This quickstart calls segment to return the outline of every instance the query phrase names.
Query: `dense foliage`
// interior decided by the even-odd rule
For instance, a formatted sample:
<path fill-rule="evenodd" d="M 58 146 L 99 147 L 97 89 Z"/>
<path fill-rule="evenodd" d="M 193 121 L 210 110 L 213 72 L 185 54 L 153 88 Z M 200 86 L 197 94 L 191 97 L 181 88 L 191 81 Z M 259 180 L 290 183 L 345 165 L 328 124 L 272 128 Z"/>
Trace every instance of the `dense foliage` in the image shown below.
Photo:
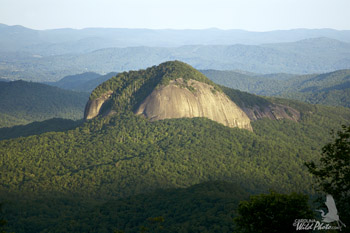
<path fill-rule="evenodd" d="M 2 211 L 3 213 L 2 206 L 4 204 L 0 203 L 0 233 L 5 233 L 4 229 L 7 223 L 7 222 L 4 218 L 3 220 L 3 215 Z"/>
<path fill-rule="evenodd" d="M 91 93 L 97 86 L 106 81 L 117 74 L 118 73 L 112 72 L 108 73 L 104 75 L 102 75 L 92 72 L 87 72 L 79 74 L 67 76 L 56 82 L 52 82 L 48 83 L 47 84 L 59 87 L 65 89 L 83 92 L 86 92 Z"/>
<path fill-rule="evenodd" d="M 155 89 L 163 85 L 167 85 L 172 80 L 179 79 L 183 79 L 183 88 L 189 88 L 189 90 L 195 89 L 187 82 L 191 79 L 212 85 L 216 91 L 222 91 L 219 87 L 201 73 L 190 66 L 179 61 L 172 61 L 170 62 L 166 62 L 157 66 L 152 67 L 145 70 L 133 71 L 121 73 L 98 86 L 92 93 L 90 97 L 90 101 L 98 98 L 109 91 L 113 91 L 113 94 L 111 98 L 102 108 L 100 112 L 102 112 L 106 109 L 112 109 L 118 113 L 122 113 L 126 110 L 133 110 L 140 105 L 142 101 Z"/>
<path fill-rule="evenodd" d="M 75 90 L 79 90 L 84 83 L 97 78 L 101 76 L 100 74 L 93 72 L 87 72 L 79 74 L 71 75 L 70 75 L 63 78 L 56 82 L 47 83 L 50 85 L 56 86 L 63 89 Z"/>
<path fill-rule="evenodd" d="M 9 224 L 19 233 L 24 232 L 28 233 L 37 232 L 81 232 L 112 233 L 115 229 L 128 233 L 132 232 L 139 233 L 142 227 L 149 230 L 145 232 L 171 232 L 175 233 L 186 232 L 208 232 L 229 233 L 233 232 L 234 226 L 233 218 L 239 201 L 247 198 L 249 193 L 236 184 L 218 181 L 199 184 L 186 188 L 158 190 L 151 193 L 135 195 L 125 198 L 106 201 L 102 200 L 81 199 L 70 195 L 52 195 L 44 197 L 21 197 L 16 195 L 11 198 L 12 202 L 5 205 Z M 161 224 L 164 231 L 158 228 L 159 224 L 150 221 L 158 217 L 164 220 Z M 28 203 L 32 203 L 37 208 L 33 208 Z M 21 213 L 15 210 L 21 208 Z"/>
<path fill-rule="evenodd" d="M 24 125 L 9 127 L 0 128 L 0 140 L 13 138 L 24 137 L 32 135 L 38 135 L 47 132 L 57 132 L 64 131 L 75 128 L 76 127 L 82 123 L 80 119 L 80 121 L 75 121 L 67 119 L 54 118 L 52 119 L 47 120 L 40 122 L 35 122 Z"/>
<path fill-rule="evenodd" d="M 173 119 L 151 122 L 143 117 L 135 115 L 132 111 L 151 91 L 175 78 L 182 78 L 186 81 L 188 77 L 211 84 L 211 81 L 188 65 L 180 62 L 167 62 L 157 67 L 153 67 L 145 71 L 122 73 L 97 87 L 90 98 L 97 98 L 110 89 L 114 91 L 109 104 L 118 114 L 94 118 L 71 130 L 60 132 L 49 132 L 38 135 L 0 141 L 0 196 L 0 200 L 6 200 L 5 212 L 11 228 L 17 232 L 110 232 L 114 230 L 130 232 L 136 232 L 141 229 L 158 232 L 188 232 L 192 230 L 202 232 L 231 232 L 234 226 L 232 219 L 238 200 L 244 199 L 247 193 L 261 193 L 273 188 L 278 192 L 294 192 L 313 193 L 312 176 L 304 165 L 305 161 L 318 159 L 321 147 L 330 139 L 328 131 L 350 123 L 350 110 L 342 107 L 329 107 L 306 104 L 295 101 L 271 98 L 267 99 L 250 94 L 223 88 L 224 92 L 240 105 L 255 106 L 264 106 L 272 102 L 291 106 L 302 114 L 299 122 L 282 119 L 278 121 L 264 119 L 252 122 L 254 132 L 236 128 L 229 128 L 205 118 Z M 183 197 L 182 203 L 176 198 Z M 164 192 L 158 189 L 171 189 Z M 201 218 L 199 212 L 205 213 Z"/>
<path fill-rule="evenodd" d="M 227 96 L 235 103 L 240 107 L 247 107 L 247 108 L 251 107 L 258 106 L 261 108 L 263 108 L 273 104 L 272 102 L 265 98 L 252 94 L 229 88 L 224 86 L 220 86 L 220 87 Z"/>
<path fill-rule="evenodd" d="M 288 233 L 292 233 L 296 231 L 296 226 L 293 225 L 295 219 L 313 219 L 314 214 L 308 203 L 308 196 L 306 195 L 294 193 L 288 194 L 280 194 L 275 192 L 271 192 L 267 194 L 251 195 L 249 201 L 241 201 L 239 204 L 237 217 L 234 219 L 237 224 L 237 232 L 246 233 L 281 233 L 279 232 Z M 311 232 L 310 230 L 305 232 Z"/>
<path fill-rule="evenodd" d="M 350 107 L 350 70 L 343 70 L 317 75 L 303 75 L 301 76 L 284 74 L 274 75 L 243 74 L 232 71 L 224 71 L 206 70 L 208 71 L 201 71 L 215 82 L 228 87 L 261 95 L 272 96 L 279 96 L 285 98 L 294 99 L 314 104 L 322 104 L 326 105 Z"/>
<path fill-rule="evenodd" d="M 7 127 L 19 124 L 29 123 L 35 121 L 41 121 L 56 117 L 72 119 L 81 119 L 83 116 L 83 112 L 88 96 L 87 94 L 68 91 L 42 84 L 22 81 L 14 81 L 12 82 L 0 82 L 0 107 L 1 111 L 0 116 L 0 127 Z"/>
<path fill-rule="evenodd" d="M 316 106 L 283 100 L 274 100 L 291 106 L 302 112 L 302 122 L 262 120 L 253 122 L 254 132 L 238 129 L 232 129 L 204 118 L 166 120 L 155 122 L 151 122 L 130 112 L 109 117 L 94 119 L 75 129 L 65 132 L 53 132 L 35 136 L 10 140 L 4 140 L 0 142 L 1 159 L 0 164 L 2 170 L 0 195 L 3 200 L 11 196 L 27 196 L 28 200 L 21 202 L 21 208 L 10 202 L 7 206 L 10 226 L 12 221 L 24 223 L 16 227 L 16 232 L 38 232 L 45 218 L 48 223 L 66 221 L 87 208 L 93 207 L 96 200 L 105 200 L 124 197 L 139 193 L 150 192 L 160 188 L 188 187 L 206 181 L 225 180 L 233 182 L 249 192 L 263 192 L 270 188 L 283 192 L 312 192 L 312 179 L 303 162 L 316 159 L 322 146 L 329 141 L 328 130 L 349 122 L 349 109 Z M 26 216 L 17 214 L 20 209 L 41 205 L 38 203 L 50 203 L 45 211 L 37 213 L 36 226 L 31 231 L 22 229 L 25 224 L 24 219 L 30 217 L 30 210 Z M 145 220 L 140 220 L 132 226 L 145 225 Z M 56 196 L 65 198 L 56 201 L 47 201 Z M 57 219 L 59 216 L 70 216 L 65 219 Z M 148 217 L 159 217 L 153 214 Z M 62 202 L 67 203 L 61 206 Z"/>
<path fill-rule="evenodd" d="M 327 194 L 331 194 L 335 199 L 338 207 L 339 215 L 342 221 L 347 223 L 350 222 L 350 148 L 350 126 L 346 126 L 344 125 L 341 131 L 338 131 L 336 135 L 333 135 L 334 141 L 325 145 L 322 149 L 322 156 L 319 162 L 310 162 L 306 164 L 313 175 L 315 175 L 318 187 L 322 191 Z M 349 228 L 344 231 L 350 232 Z"/>

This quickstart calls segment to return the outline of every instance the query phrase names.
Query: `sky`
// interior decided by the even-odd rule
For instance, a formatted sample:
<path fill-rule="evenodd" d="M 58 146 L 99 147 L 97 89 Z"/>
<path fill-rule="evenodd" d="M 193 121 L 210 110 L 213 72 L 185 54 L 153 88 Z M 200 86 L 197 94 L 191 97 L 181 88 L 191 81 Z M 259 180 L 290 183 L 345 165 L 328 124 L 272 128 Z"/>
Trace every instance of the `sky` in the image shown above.
<path fill-rule="evenodd" d="M 78 29 L 92 27 L 119 28 L 181 29 L 204 29 L 209 28 L 232 29 L 241 29 L 253 31 L 285 30 L 299 28 L 331 28 L 341 30 L 350 30 L 350 0 L 0 0 L 0 23 L 11 25 L 20 25 L 35 29 L 73 28 Z"/>

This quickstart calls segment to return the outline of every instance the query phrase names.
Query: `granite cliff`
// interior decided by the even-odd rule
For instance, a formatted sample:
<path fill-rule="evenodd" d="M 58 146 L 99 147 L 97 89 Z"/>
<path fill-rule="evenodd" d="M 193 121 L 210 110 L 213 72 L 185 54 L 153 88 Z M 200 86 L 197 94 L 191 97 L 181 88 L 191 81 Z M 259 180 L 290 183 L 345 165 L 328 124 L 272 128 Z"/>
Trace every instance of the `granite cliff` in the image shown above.
<path fill-rule="evenodd" d="M 97 116 L 103 104 L 110 98 L 113 91 L 110 90 L 103 94 L 98 98 L 93 100 L 89 100 L 85 107 L 84 116 L 85 119 L 91 119 Z"/>
<path fill-rule="evenodd" d="M 183 79 L 180 78 L 170 82 L 170 83 L 155 90 L 144 100 L 135 112 L 137 114 L 142 114 L 152 120 L 158 120 L 176 118 L 182 118 L 205 117 L 229 127 L 237 127 L 252 130 L 248 116 L 232 101 L 222 92 L 215 91 L 213 86 L 194 80 L 189 80 L 186 85 L 192 88 L 186 88 Z"/>
<path fill-rule="evenodd" d="M 244 103 L 245 99 L 239 99 L 240 104 L 235 104 L 235 97 L 227 96 L 223 90 L 197 70 L 186 64 L 178 61 L 171 61 L 149 68 L 145 70 L 124 72 L 98 86 L 92 93 L 85 109 L 85 119 L 88 120 L 100 116 L 105 116 L 113 114 L 117 114 L 126 111 L 131 111 L 136 114 L 143 115 L 152 121 L 176 118 L 184 118 L 205 117 L 229 127 L 236 127 L 253 131 L 250 121 L 265 117 L 276 119 L 287 118 L 294 120 L 298 120 L 298 113 L 292 109 L 288 109 L 284 106 L 279 106 L 269 102 L 264 108 L 258 104 L 253 107 L 249 107 Z M 260 97 L 253 97 L 255 98 L 264 99 Z"/>

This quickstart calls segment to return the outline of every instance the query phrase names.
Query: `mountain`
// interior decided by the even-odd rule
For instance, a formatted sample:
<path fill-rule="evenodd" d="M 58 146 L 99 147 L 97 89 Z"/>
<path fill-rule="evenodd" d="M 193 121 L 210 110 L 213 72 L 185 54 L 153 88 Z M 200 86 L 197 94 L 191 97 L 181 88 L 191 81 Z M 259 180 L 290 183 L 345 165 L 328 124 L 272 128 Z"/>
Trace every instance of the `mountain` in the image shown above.
<path fill-rule="evenodd" d="M 52 82 L 46 83 L 46 84 L 59 87 L 59 88 L 76 91 L 85 92 L 89 92 L 89 93 L 99 85 L 113 76 L 114 76 L 118 73 L 114 72 L 111 72 L 105 75 L 101 75 L 93 72 L 86 72 L 84 73 L 67 76 L 56 82 Z"/>
<path fill-rule="evenodd" d="M 264 32 L 250 32 L 239 30 L 221 30 L 217 29 L 195 30 L 168 30 L 91 28 L 79 30 L 69 29 L 45 30 L 34 30 L 20 26 L 13 26 L 1 25 L 0 30 L 0 58 L 1 62 L 0 77 L 9 80 L 29 80 L 39 82 L 55 82 L 66 76 L 87 72 L 92 72 L 104 74 L 113 71 L 119 72 L 142 69 L 170 60 L 181 60 L 198 69 L 237 70 L 244 70 L 257 73 L 290 73 L 305 74 L 331 72 L 337 70 L 350 68 L 350 31 L 341 31 L 326 29 L 309 30 L 304 29 Z"/>
<path fill-rule="evenodd" d="M 312 179 L 303 165 L 304 161 L 317 159 L 322 146 L 330 140 L 328 133 L 331 128 L 337 129 L 341 123 L 348 123 L 349 110 L 304 104 L 285 101 L 303 113 L 300 122 L 264 119 L 252 122 L 254 132 L 226 127 L 209 120 L 201 118 L 185 119 L 174 119 L 150 122 L 146 119 L 133 114 L 92 120 L 73 130 L 62 132 L 52 132 L 30 137 L 0 141 L 1 168 L 5 175 L 1 177 L 0 199 L 6 201 L 4 213 L 11 231 L 31 233 L 46 230 L 52 232 L 102 232 L 117 229 L 134 232 L 139 227 L 150 223 L 147 219 L 161 216 L 165 218 L 165 225 L 171 228 L 189 224 L 188 228 L 206 231 L 217 225 L 221 232 L 227 232 L 222 227 L 231 225 L 237 201 L 245 198 L 244 192 L 259 193 L 271 188 L 280 192 L 303 191 L 312 192 Z M 198 192 L 192 188 L 184 191 L 182 201 L 172 198 L 182 193 L 167 191 L 152 192 L 159 189 L 187 187 L 207 181 L 224 180 L 237 184 L 231 188 L 227 183 L 216 189 L 210 188 L 208 184 L 203 184 L 203 192 Z M 173 214 L 169 210 L 179 211 L 182 215 Z M 222 219 L 212 218 L 221 215 Z"/>
<path fill-rule="evenodd" d="M 64 131 L 75 128 L 76 127 L 82 122 L 78 121 L 75 121 L 67 119 L 53 118 L 51 119 L 40 122 L 36 122 L 30 123 L 26 125 L 21 125 L 17 126 L 0 128 L 0 140 L 9 139 L 13 138 L 24 137 L 32 135 L 38 135 L 47 132 L 59 132 Z"/>
<path fill-rule="evenodd" d="M 10 80 L 0 78 L 0 82 L 8 82 Z"/>
<path fill-rule="evenodd" d="M 134 232 L 149 222 L 149 218 L 164 217 L 164 224 L 177 233 L 177 228 L 186 226 L 204 232 L 214 231 L 212 226 L 216 226 L 221 233 L 233 230 L 228 226 L 234 216 L 238 200 L 244 199 L 247 194 L 265 192 L 270 189 L 280 192 L 302 192 L 313 195 L 313 179 L 303 162 L 318 159 L 322 148 L 331 138 L 329 132 L 340 128 L 342 124 L 349 124 L 350 109 L 309 104 L 280 98 L 266 98 L 219 86 L 183 62 L 168 62 L 145 70 L 121 73 L 98 86 L 91 94 L 90 101 L 94 101 L 109 91 L 113 91 L 97 116 L 70 130 L 59 132 L 48 132 L 43 134 L 0 141 L 0 168 L 4 175 L 0 176 L 0 199 L 5 201 L 6 207 L 4 211 L 13 232 L 108 232 L 116 229 Z M 232 128 L 204 117 L 153 120 L 134 113 L 153 91 L 171 85 L 181 75 L 183 89 L 192 93 L 191 79 L 214 88 L 216 94 L 224 94 L 241 109 L 250 108 L 256 119 L 250 119 L 252 131 L 236 127 Z M 261 113 L 272 106 L 277 107 L 292 118 L 267 117 Z M 179 195 L 186 197 L 183 201 L 171 202 L 171 198 Z M 182 213 L 177 219 L 177 211 Z M 111 110 L 115 114 L 106 114 Z M 222 216 L 221 220 L 214 216 Z"/>
<path fill-rule="evenodd" d="M 88 94 L 63 90 L 56 87 L 52 87 L 44 84 L 21 81 L 15 81 L 11 82 L 0 82 L 0 104 L 1 114 L 0 127 L 7 127 L 20 124 L 26 124 L 35 121 L 41 121 L 56 117 L 71 119 L 81 119 L 83 115 L 84 104 L 88 98 Z"/>
<path fill-rule="evenodd" d="M 86 106 L 84 119 L 91 119 L 99 115 L 108 115 L 115 114 L 126 109 L 134 110 L 135 113 L 143 115 L 152 120 L 157 120 L 179 118 L 205 117 L 231 127 L 245 128 L 251 130 L 250 120 L 244 112 L 222 92 L 220 88 L 213 83 L 198 71 L 186 64 L 178 61 L 162 63 L 158 66 L 136 72 L 130 72 L 119 75 L 109 80 L 96 88 L 92 93 L 89 101 Z"/>
<path fill-rule="evenodd" d="M 349 109 L 317 106 L 279 99 L 268 99 L 218 86 L 189 66 L 181 62 L 169 62 L 144 70 L 122 73 L 98 86 L 90 95 L 90 103 L 111 91 L 109 101 L 105 102 L 96 117 L 87 121 L 76 129 L 64 132 L 54 132 L 1 142 L 2 163 L 9 176 L 1 183 L 10 185 L 1 187 L 7 190 L 30 190 L 33 186 L 36 191 L 73 192 L 91 195 L 124 196 L 161 187 L 184 187 L 207 180 L 226 179 L 239 182 L 255 190 L 265 187 L 276 187 L 287 190 L 295 188 L 309 190 L 309 177 L 302 165 L 304 161 L 317 155 L 317 149 L 327 141 L 329 130 L 339 127 L 341 123 L 348 123 Z M 214 121 L 202 117 L 153 120 L 134 113 L 153 91 L 169 85 L 178 77 L 182 78 L 184 83 L 182 89 L 191 93 L 191 79 L 212 86 L 217 94 L 224 94 L 250 117 L 250 121 L 253 131 L 227 127 Z M 23 158 L 20 152 L 29 146 L 33 149 L 28 158 L 34 158 L 29 160 Z M 12 166 L 22 166 L 31 167 L 32 171 L 23 173 L 20 167 L 12 170 Z M 291 118 L 280 117 L 272 107 L 284 110 L 284 114 Z M 291 172 L 289 176 L 281 176 L 277 171 Z M 21 158 L 26 160 L 20 165 L 14 161 Z M 263 114 L 265 109 L 270 109 L 269 114 Z M 35 161 L 41 161 L 39 166 L 34 165 Z M 24 175 L 30 177 L 22 182 Z M 188 169 L 195 163 L 195 169 Z M 93 185 L 89 180 L 94 177 Z M 301 185 L 294 186 L 295 182 Z"/>
<path fill-rule="evenodd" d="M 92 79 L 83 83 L 77 87 L 77 90 L 91 93 L 97 86 L 106 81 L 117 74 L 116 72 L 111 72 L 104 75 L 100 75 L 100 76 L 94 79 Z"/>
<path fill-rule="evenodd" d="M 80 88 L 85 82 L 95 79 L 101 76 L 102 75 L 92 72 L 87 72 L 83 73 L 74 75 L 67 76 L 63 78 L 56 82 L 50 83 L 46 83 L 50 85 L 56 86 L 63 89 L 76 90 Z"/>
<path fill-rule="evenodd" d="M 232 71 L 225 71 L 205 70 L 201 72 L 206 75 L 215 82 L 229 87 L 257 94 L 269 96 L 277 96 L 299 100 L 314 104 L 320 104 L 336 106 L 350 107 L 350 70 L 340 70 L 328 73 L 307 75 L 293 75 L 283 74 L 273 75 L 243 74 Z"/>
<path fill-rule="evenodd" d="M 316 75 L 308 76 L 301 76 L 294 79 L 288 80 L 287 88 L 284 89 L 282 93 L 278 94 L 278 96 L 299 100 L 310 103 L 315 104 L 324 104 L 328 105 L 350 107 L 350 70 L 340 70 L 334 72 Z"/>
<path fill-rule="evenodd" d="M 0 70 L 0 76 L 9 79 L 22 79 L 45 82 L 50 81 L 56 81 L 65 76 L 89 71 L 99 73 L 107 73 L 111 71 L 123 72 L 123 71 L 143 69 L 170 60 L 181 60 L 191 65 L 197 69 L 238 70 L 244 70 L 250 72 L 267 74 L 270 73 L 285 73 L 306 74 L 330 72 L 341 69 L 350 69 L 350 43 L 341 42 L 336 40 L 324 38 L 316 38 L 303 41 L 299 41 L 291 43 L 255 45 L 245 45 L 241 44 L 227 45 L 189 45 L 178 47 L 143 47 L 109 48 L 102 49 L 80 54 L 68 54 L 52 56 L 37 56 L 21 52 L 17 53 L 9 52 L 5 52 L 0 54 L 3 69 Z"/>
<path fill-rule="evenodd" d="M 259 97 L 217 86 L 198 71 L 186 64 L 178 61 L 162 63 L 158 66 L 136 72 L 125 72 L 107 81 L 99 86 L 93 91 L 87 104 L 85 110 L 84 119 L 91 119 L 101 115 L 103 116 L 115 114 L 122 112 L 126 109 L 132 110 L 134 113 L 143 115 L 152 120 L 157 120 L 190 117 L 205 117 L 231 127 L 237 127 L 251 130 L 250 121 L 266 117 L 273 119 L 279 119 L 284 118 L 298 121 L 299 117 L 299 112 L 286 106 L 277 105 Z"/>
<path fill-rule="evenodd" d="M 223 30 L 212 28 L 213 29 L 191 30 L 164 30 L 142 29 L 101 28 L 88 28 L 79 30 L 71 29 L 35 30 L 16 25 L 16 26 L 1 25 L 0 30 L 1 37 L 0 40 L 0 51 L 16 52 L 21 51 L 43 56 L 60 55 L 74 53 L 85 53 L 100 49 L 114 47 L 135 47 L 139 46 L 156 47 L 175 47 L 187 45 L 224 45 L 241 44 L 256 45 L 270 43 L 284 43 L 313 38 L 326 37 L 346 42 L 350 42 L 350 30 L 345 30 L 341 31 L 329 29 L 304 29 L 284 30 L 264 32 L 253 32 L 241 30 Z"/>

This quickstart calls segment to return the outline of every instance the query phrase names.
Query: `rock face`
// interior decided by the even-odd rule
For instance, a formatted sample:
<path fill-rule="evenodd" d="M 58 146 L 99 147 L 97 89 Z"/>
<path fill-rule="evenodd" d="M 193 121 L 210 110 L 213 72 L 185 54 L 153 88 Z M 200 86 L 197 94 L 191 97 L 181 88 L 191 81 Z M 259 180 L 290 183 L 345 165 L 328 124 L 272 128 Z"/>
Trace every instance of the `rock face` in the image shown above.
<path fill-rule="evenodd" d="M 215 90 L 214 87 L 204 83 L 193 80 L 189 80 L 185 86 L 181 78 L 170 82 L 168 85 L 157 88 L 144 100 L 138 108 L 135 113 L 144 115 L 151 120 L 158 120 L 174 118 L 182 118 L 205 117 L 229 127 L 237 127 L 245 129 L 252 130 L 248 116 L 233 102 L 223 93 Z"/>
<path fill-rule="evenodd" d="M 130 113 L 132 111 L 136 114 L 143 115 L 153 121 L 165 119 L 180 118 L 184 118 L 205 117 L 229 127 L 236 127 L 253 131 L 252 130 L 251 122 L 263 118 L 269 118 L 274 120 L 285 119 L 296 121 L 300 120 L 300 113 L 291 107 L 282 105 L 254 95 L 218 86 L 194 68 L 182 62 L 176 61 L 170 61 L 143 70 L 126 72 L 120 74 L 99 85 L 92 93 L 89 101 L 86 106 L 84 117 L 87 120 L 100 116 L 106 116 L 116 114 Z"/>
<path fill-rule="evenodd" d="M 248 108 L 242 108 L 242 109 L 252 121 L 253 121 L 264 118 L 268 118 L 273 120 L 288 119 L 296 122 L 300 120 L 300 112 L 291 107 L 279 104 L 271 104 L 271 105 L 261 108 L 263 107 L 256 106 Z"/>
<path fill-rule="evenodd" d="M 103 104 L 109 99 L 113 92 L 114 91 L 109 91 L 107 92 L 98 98 L 94 100 L 89 100 L 87 104 L 86 105 L 84 113 L 84 119 L 91 119 L 97 116 L 98 115 Z"/>

